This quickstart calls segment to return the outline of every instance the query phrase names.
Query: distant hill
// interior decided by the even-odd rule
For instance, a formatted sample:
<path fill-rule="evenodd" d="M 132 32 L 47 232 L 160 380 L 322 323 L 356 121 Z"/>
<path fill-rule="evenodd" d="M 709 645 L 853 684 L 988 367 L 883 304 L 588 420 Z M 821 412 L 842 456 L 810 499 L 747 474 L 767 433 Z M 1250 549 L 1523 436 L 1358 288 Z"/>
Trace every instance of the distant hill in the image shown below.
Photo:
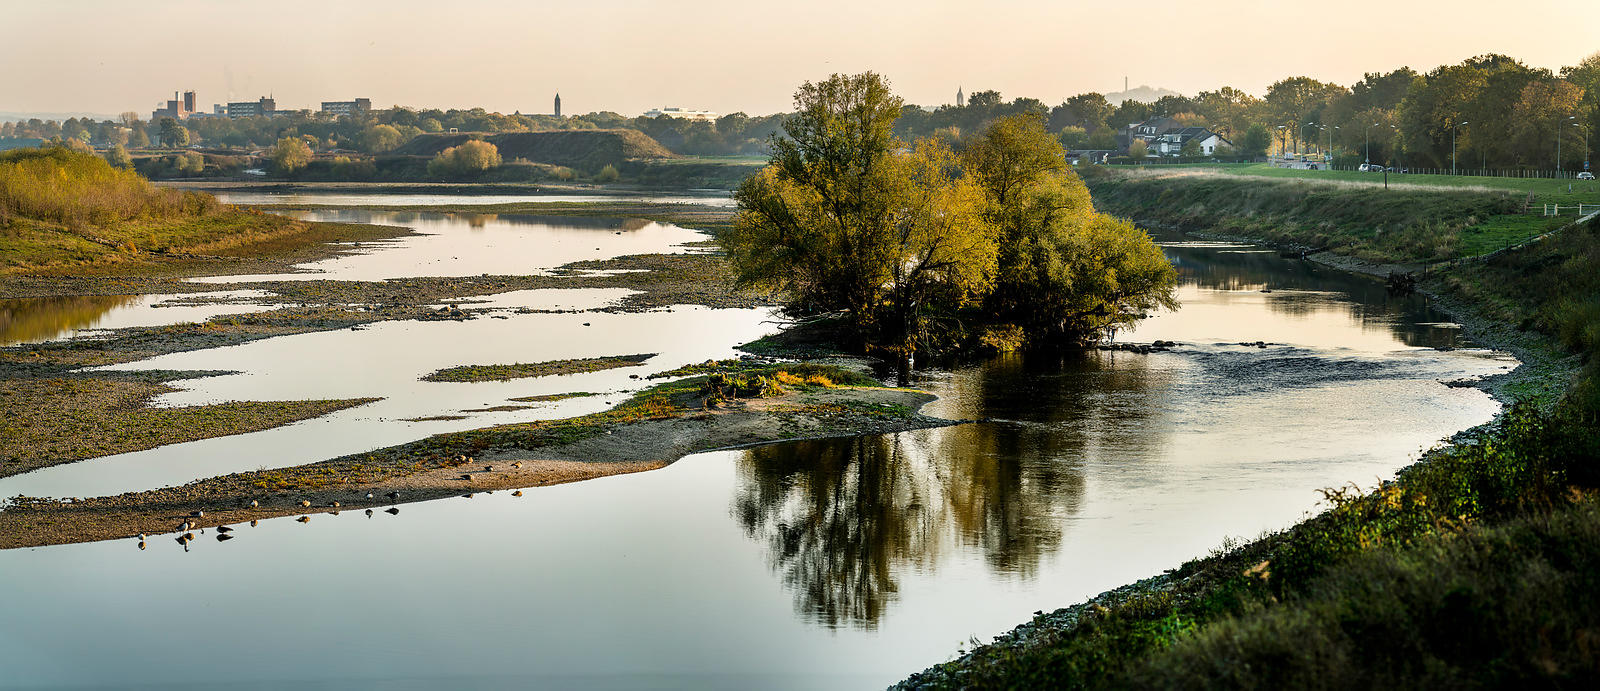
<path fill-rule="evenodd" d="M 503 160 L 526 159 L 533 162 L 565 166 L 592 172 L 609 165 L 618 166 L 628 161 L 675 158 L 677 156 L 641 131 L 619 130 L 571 130 L 490 134 L 421 134 L 392 153 L 399 155 L 434 156 L 446 149 L 472 139 L 484 140 L 496 145 Z"/>
<path fill-rule="evenodd" d="M 1127 99 L 1145 103 L 1153 102 L 1165 96 L 1182 96 L 1179 92 L 1163 88 L 1158 88 L 1145 85 L 1141 85 L 1127 91 L 1106 93 L 1104 96 L 1108 102 L 1114 106 L 1120 104 Z"/>

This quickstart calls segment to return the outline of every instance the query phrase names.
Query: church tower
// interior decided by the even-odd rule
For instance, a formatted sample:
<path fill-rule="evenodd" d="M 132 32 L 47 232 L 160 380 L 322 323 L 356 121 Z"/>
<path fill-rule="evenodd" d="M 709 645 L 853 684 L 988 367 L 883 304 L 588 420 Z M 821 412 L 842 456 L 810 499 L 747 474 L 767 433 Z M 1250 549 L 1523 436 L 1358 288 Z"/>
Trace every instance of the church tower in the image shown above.
<path fill-rule="evenodd" d="M 554 116 L 560 119 L 561 115 L 561 98 L 557 92 L 554 98 Z"/>
<path fill-rule="evenodd" d="M 956 107 L 965 107 L 965 97 L 962 88 L 958 86 L 958 91 L 956 97 Z"/>

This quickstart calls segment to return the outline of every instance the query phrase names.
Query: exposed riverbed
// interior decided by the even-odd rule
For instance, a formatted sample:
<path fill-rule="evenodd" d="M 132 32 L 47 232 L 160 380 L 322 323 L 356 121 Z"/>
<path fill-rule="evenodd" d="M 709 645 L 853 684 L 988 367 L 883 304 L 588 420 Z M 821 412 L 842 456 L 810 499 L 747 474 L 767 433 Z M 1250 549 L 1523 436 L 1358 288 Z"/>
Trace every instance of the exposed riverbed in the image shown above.
<path fill-rule="evenodd" d="M 1164 246 L 1182 274 L 1182 310 L 1156 315 L 1119 340 L 1179 342 L 1171 352 L 1014 356 L 914 375 L 914 384 L 941 396 L 922 412 L 985 423 L 842 440 L 798 442 L 693 456 L 663 469 L 572 484 L 407 505 L 398 515 L 352 513 L 264 521 L 219 544 L 211 533 L 186 546 L 157 535 L 142 552 L 132 540 L 0 552 L 0 579 L 30 596 L 0 600 L 0 685 L 117 685 L 130 678 L 161 685 L 279 684 L 300 680 L 414 688 L 526 685 L 635 687 L 824 688 L 884 686 L 944 658 L 969 637 L 989 638 L 1032 615 L 1152 574 L 1236 537 L 1286 526 L 1315 505 L 1317 488 L 1353 482 L 1371 486 L 1444 436 L 1490 419 L 1499 406 L 1480 389 L 1445 385 L 1507 371 L 1516 361 L 1473 346 L 1420 296 L 1390 297 L 1378 283 L 1238 244 L 1190 242 L 1172 235 Z M 773 330 L 766 310 L 683 308 L 636 313 L 518 312 L 532 304 L 588 311 L 618 294 L 496 295 L 494 312 L 469 321 L 385 322 L 363 329 L 297 335 L 119 365 L 128 368 L 233 370 L 239 374 L 185 381 L 161 403 L 381 396 L 386 400 L 274 430 L 170 446 L 0 480 L 0 494 L 80 496 L 149 488 L 238 469 L 297 464 L 451 429 L 596 411 L 639 382 L 627 377 L 732 354 L 736 345 Z M 432 275 L 429 254 L 405 255 L 408 241 L 480 249 L 502 221 L 454 214 L 422 233 L 315 267 L 321 278 Z M 627 354 L 661 353 L 641 367 L 543 379 L 463 383 L 421 382 L 423 373 L 453 366 Z M 611 393 L 423 424 L 403 421 L 570 390 Z M 207 632 L 204 654 L 183 654 L 182 632 Z M 464 276 L 496 272 L 471 260 L 442 264 Z M 454 255 L 501 262 L 506 251 L 465 250 Z M 585 239 L 631 232 L 615 222 Z M 559 265 L 533 254 L 524 271 Z"/>

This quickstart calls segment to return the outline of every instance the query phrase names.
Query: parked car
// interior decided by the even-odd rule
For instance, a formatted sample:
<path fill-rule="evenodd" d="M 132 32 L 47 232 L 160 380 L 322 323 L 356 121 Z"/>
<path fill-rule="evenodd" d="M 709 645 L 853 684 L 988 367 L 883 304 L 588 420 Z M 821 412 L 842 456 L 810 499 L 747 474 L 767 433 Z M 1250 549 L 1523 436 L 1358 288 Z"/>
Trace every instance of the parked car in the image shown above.
<path fill-rule="evenodd" d="M 1583 180 L 1592 180 L 1596 179 L 1594 174 L 1590 172 L 1584 171 L 1586 172 L 1581 172 L 1576 175 L 1576 179 Z"/>

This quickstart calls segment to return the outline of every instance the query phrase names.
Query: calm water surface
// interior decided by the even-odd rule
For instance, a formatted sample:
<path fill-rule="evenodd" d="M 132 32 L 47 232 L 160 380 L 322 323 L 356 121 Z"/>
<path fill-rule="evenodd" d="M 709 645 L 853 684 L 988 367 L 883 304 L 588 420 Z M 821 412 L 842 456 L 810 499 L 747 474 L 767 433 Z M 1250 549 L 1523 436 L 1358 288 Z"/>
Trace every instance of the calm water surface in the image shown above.
<path fill-rule="evenodd" d="M 193 322 L 202 322 L 217 316 L 246 314 L 269 309 L 255 301 L 268 295 L 264 291 L 239 290 L 180 294 L 42 297 L 0 300 L 0 346 L 39 343 L 95 334 L 109 329 L 162 326 Z"/>
<path fill-rule="evenodd" d="M 581 194 L 565 193 L 543 194 L 498 194 L 476 195 L 442 194 L 393 194 L 326 192 L 264 192 L 207 190 L 222 202 L 230 204 L 299 204 L 345 206 L 448 206 L 455 207 L 515 203 L 583 203 L 606 202 L 650 204 L 690 204 L 725 207 L 733 206 L 732 198 L 727 192 L 710 190 L 700 193 Z"/>
<path fill-rule="evenodd" d="M 141 552 L 131 540 L 0 553 L 0 582 L 28 595 L 0 600 L 0 685 L 117 686 L 132 680 L 163 686 L 263 688 L 308 679 L 323 687 L 863 688 L 884 685 L 947 657 L 971 635 L 986 639 L 1032 616 L 1168 568 L 1234 537 L 1284 527 L 1315 506 L 1316 488 L 1385 477 L 1443 436 L 1491 418 L 1498 406 L 1481 392 L 1441 382 L 1502 372 L 1516 362 L 1470 345 L 1419 297 L 1389 297 L 1379 284 L 1243 247 L 1171 240 L 1165 249 L 1183 273 L 1183 310 L 1156 315 L 1123 340 L 1180 340 L 1175 352 L 1013 356 L 914 375 L 940 397 L 926 412 L 991 422 L 884 436 L 801 442 L 692 456 L 663 470 L 567 485 L 402 506 L 397 516 L 354 513 L 267 521 L 224 544 L 202 538 L 186 551 L 166 535 Z M 552 353 L 664 353 L 639 371 L 724 352 L 769 327 L 758 312 L 678 309 L 646 314 L 540 314 L 458 323 L 397 324 L 296 343 L 299 336 L 185 355 L 186 367 L 241 370 L 241 375 L 189 382 L 169 403 L 272 397 L 385 395 L 408 415 L 533 393 L 627 388 L 626 369 L 583 380 L 422 387 L 415 377 L 431 368 L 500 358 L 545 359 Z M 341 418 L 285 447 L 295 464 L 335 454 L 339 438 L 392 423 Z M 251 444 L 221 444 L 189 472 L 229 462 Z M 301 361 L 316 352 L 339 360 L 326 370 Z M 116 458 L 77 464 L 111 472 Z M 147 473 L 176 457 L 139 464 Z"/>
<path fill-rule="evenodd" d="M 341 256 L 297 266 L 297 273 L 196 278 L 203 283 L 285 280 L 350 280 L 373 281 L 410 277 L 451 277 L 542 274 L 571 262 L 608 259 L 629 254 L 682 253 L 686 243 L 706 240 L 705 235 L 689 229 L 638 219 L 528 216 L 504 214 L 379 212 L 352 210 L 289 212 L 285 215 L 308 220 L 392 225 L 412 228 L 417 234 L 360 244 Z"/>

